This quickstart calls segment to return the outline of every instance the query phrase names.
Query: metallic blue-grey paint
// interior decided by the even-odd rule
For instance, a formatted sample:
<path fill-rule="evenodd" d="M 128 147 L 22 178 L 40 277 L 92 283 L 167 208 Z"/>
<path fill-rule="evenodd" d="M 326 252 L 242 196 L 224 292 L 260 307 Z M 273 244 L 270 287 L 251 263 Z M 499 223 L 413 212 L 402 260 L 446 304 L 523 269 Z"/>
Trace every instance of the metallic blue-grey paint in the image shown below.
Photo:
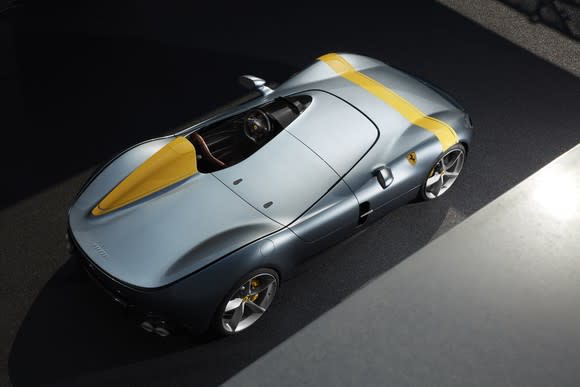
<path fill-rule="evenodd" d="M 359 203 L 368 202 L 373 212 L 368 219 L 376 218 L 414 198 L 443 149 L 433 134 L 410 123 L 395 110 L 368 92 L 337 75 L 324 62 L 316 62 L 269 93 L 175 134 L 185 135 L 213 122 L 244 111 L 281 96 L 308 94 L 313 98 L 311 106 L 284 130 L 252 156 L 233 166 L 211 174 L 199 173 L 176 185 L 125 208 L 97 217 L 89 214 L 98 201 L 135 168 L 171 140 L 172 136 L 143 143 L 122 154 L 97 175 L 78 197 L 69 212 L 70 230 L 78 246 L 103 275 L 109 287 L 121 287 L 128 297 L 141 305 L 162 310 L 200 329 L 207 323 L 224 296 L 241 276 L 259 267 L 273 267 L 285 278 L 301 259 L 343 239 L 359 226 Z M 407 74 L 373 59 L 351 54 L 341 54 L 359 71 L 383 83 L 426 113 L 447 123 L 455 129 L 462 143 L 469 145 L 473 130 L 467 126 L 463 111 L 435 90 Z M 389 168 L 394 178 L 392 184 L 383 190 L 373 173 L 380 167 Z M 406 158 L 411 150 L 417 154 L 417 165 L 411 165 Z M 267 208 L 262 205 L 270 201 L 274 204 Z M 241 177 L 242 183 L 233 185 Z"/>

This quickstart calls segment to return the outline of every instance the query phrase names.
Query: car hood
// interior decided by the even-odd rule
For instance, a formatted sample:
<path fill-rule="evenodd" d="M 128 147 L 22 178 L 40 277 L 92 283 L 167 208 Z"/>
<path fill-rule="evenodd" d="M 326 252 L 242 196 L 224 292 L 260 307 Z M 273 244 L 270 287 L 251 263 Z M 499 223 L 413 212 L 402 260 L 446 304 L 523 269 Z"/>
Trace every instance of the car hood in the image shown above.
<path fill-rule="evenodd" d="M 91 215 L 91 211 L 100 200 L 137 167 L 173 139 L 154 140 L 140 145 L 122 154 L 97 175 L 79 196 L 69 211 L 69 222 L 72 235 L 78 245 L 91 260 L 114 278 L 131 285 L 146 288 L 154 288 L 169 284 L 209 264 L 236 249 L 280 229 L 282 225 L 265 216 L 248 204 L 212 175 L 199 173 L 130 205 L 100 216 Z"/>

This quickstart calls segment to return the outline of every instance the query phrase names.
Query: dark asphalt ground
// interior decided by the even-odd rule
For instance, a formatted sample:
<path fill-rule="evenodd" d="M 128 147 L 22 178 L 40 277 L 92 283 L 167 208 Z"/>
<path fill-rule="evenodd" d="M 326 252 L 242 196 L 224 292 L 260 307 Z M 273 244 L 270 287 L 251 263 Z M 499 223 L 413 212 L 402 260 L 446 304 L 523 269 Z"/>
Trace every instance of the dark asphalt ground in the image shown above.
<path fill-rule="evenodd" d="M 230 5 L 100 5 L 27 4 L 0 15 L 3 57 L 1 65 L 2 191 L 0 206 L 0 349 L 0 385 L 29 386 L 46 385 L 112 385 L 129 386 L 215 385 L 224 381 L 380 274 L 388 270 L 432 239 L 468 216 L 580 141 L 580 84 L 579 80 L 435 3 L 415 1 L 380 10 L 359 1 L 346 9 L 288 3 L 262 6 L 244 4 L 233 10 Z M 251 330 L 238 337 L 219 339 L 176 337 L 162 339 L 144 333 L 97 289 L 65 252 L 66 207 L 87 174 L 96 165 L 130 144 L 162 133 L 242 94 L 235 79 L 246 72 L 280 82 L 321 54 L 333 51 L 350 51 L 379 58 L 434 82 L 460 100 L 472 115 L 477 131 L 462 178 L 444 198 L 432 203 L 416 203 L 395 211 L 350 239 L 305 263 L 300 275 L 285 283 L 267 315 Z"/>

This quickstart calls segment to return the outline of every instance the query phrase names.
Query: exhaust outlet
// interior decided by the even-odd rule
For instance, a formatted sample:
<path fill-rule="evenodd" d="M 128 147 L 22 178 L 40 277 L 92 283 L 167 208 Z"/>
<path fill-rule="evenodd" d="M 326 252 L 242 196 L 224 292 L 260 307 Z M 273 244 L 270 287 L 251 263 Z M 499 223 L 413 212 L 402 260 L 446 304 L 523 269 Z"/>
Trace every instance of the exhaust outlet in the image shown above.
<path fill-rule="evenodd" d="M 140 326 L 143 330 L 149 333 L 151 333 L 153 332 L 155 328 L 152 324 L 151 322 L 146 320 L 141 323 Z"/>
<path fill-rule="evenodd" d="M 171 333 L 169 329 L 165 326 L 165 322 L 163 321 L 158 321 L 146 320 L 142 322 L 141 321 L 140 327 L 145 331 L 149 333 L 154 333 L 161 337 L 166 337 L 170 335 Z"/>
<path fill-rule="evenodd" d="M 160 326 L 158 326 L 154 328 L 154 333 L 161 337 L 166 337 L 170 335 L 170 331 L 165 328 L 166 327 Z"/>

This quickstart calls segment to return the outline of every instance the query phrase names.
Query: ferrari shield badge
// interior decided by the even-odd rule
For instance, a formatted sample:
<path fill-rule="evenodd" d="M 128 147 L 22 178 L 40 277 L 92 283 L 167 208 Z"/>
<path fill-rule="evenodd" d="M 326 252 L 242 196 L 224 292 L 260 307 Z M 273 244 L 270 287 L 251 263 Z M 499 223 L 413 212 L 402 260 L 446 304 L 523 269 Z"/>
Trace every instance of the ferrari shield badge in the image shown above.
<path fill-rule="evenodd" d="M 411 152 L 407 154 L 407 159 L 411 165 L 415 166 L 417 161 L 416 157 L 416 153 L 415 152 Z"/>

